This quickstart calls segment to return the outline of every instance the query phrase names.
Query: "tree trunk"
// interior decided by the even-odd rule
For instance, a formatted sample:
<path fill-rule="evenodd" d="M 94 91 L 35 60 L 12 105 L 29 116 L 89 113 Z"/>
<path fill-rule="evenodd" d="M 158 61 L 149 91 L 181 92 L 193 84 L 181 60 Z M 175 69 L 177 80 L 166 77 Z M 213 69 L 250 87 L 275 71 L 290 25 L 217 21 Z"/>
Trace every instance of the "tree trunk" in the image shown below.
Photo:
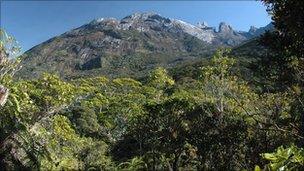
<path fill-rule="evenodd" d="M 5 88 L 4 86 L 0 85 L 0 106 L 4 106 L 7 100 L 9 93 L 9 89 Z"/>

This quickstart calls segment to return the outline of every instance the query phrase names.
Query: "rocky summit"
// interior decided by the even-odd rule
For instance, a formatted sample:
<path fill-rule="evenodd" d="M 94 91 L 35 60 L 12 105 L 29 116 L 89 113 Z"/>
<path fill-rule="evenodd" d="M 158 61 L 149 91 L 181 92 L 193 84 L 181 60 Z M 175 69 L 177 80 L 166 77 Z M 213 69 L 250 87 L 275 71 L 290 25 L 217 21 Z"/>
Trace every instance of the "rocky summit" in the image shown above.
<path fill-rule="evenodd" d="M 235 31 L 231 26 L 223 22 L 219 26 L 217 30 L 215 27 L 209 27 L 206 22 L 199 22 L 196 26 L 183 21 L 175 19 L 167 18 L 155 13 L 135 13 L 120 20 L 113 18 L 102 18 L 96 19 L 84 25 L 55 37 L 34 47 L 26 52 L 22 57 L 22 68 L 16 75 L 21 78 L 35 78 L 45 72 L 49 72 L 57 74 L 65 79 L 90 76 L 105 75 L 111 77 L 127 76 L 130 77 L 141 77 L 146 75 L 149 71 L 157 66 L 162 66 L 167 68 L 186 61 L 193 61 L 210 56 L 216 48 L 223 46 L 233 47 L 260 35 L 268 29 L 272 29 L 271 25 L 261 28 L 256 28 L 252 27 L 248 32 Z"/>

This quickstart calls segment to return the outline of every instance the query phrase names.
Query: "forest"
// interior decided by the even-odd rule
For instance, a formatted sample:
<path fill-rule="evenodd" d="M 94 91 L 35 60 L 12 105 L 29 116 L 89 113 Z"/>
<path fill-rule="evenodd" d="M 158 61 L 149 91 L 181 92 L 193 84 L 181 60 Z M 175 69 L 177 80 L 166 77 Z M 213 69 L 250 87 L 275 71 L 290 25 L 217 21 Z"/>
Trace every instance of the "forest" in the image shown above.
<path fill-rule="evenodd" d="M 239 68 L 239 58 L 226 48 L 219 48 L 207 63 L 194 69 L 198 77 L 190 78 L 178 74 L 179 79 L 174 78 L 174 70 L 169 71 L 161 67 L 156 68 L 145 78 L 138 80 L 130 78 L 109 78 L 101 76 L 66 80 L 56 75 L 45 73 L 42 77 L 29 80 L 15 78 L 14 74 L 20 69 L 20 58 L 9 58 L 20 50 L 14 38 L 1 29 L 0 58 L 0 170 L 168 170 L 172 171 L 185 170 L 304 170 L 304 91 L 304 30 L 304 1 L 292 0 L 262 0 L 272 18 L 276 30 L 263 34 L 258 42 L 271 52 L 255 62 L 254 78 L 248 80 Z"/>

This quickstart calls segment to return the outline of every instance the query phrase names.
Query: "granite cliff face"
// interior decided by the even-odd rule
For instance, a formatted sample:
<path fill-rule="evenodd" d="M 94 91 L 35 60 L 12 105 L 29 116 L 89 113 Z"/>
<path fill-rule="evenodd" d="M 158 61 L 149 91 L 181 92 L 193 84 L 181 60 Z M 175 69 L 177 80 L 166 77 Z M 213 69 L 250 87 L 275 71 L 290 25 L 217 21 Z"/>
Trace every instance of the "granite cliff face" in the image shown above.
<path fill-rule="evenodd" d="M 189 60 L 197 60 L 208 56 L 213 53 L 215 49 L 221 46 L 227 46 L 232 47 L 240 44 L 245 41 L 262 34 L 265 30 L 252 28 L 249 32 L 240 32 L 233 30 L 231 26 L 225 23 L 220 23 L 218 31 L 214 28 L 209 26 L 204 22 L 197 25 L 193 25 L 180 20 L 167 18 L 155 13 L 136 13 L 119 20 L 112 18 L 104 18 L 96 19 L 85 25 L 62 34 L 32 48 L 23 55 L 22 62 L 23 67 L 16 75 L 23 78 L 34 78 L 45 72 L 50 72 L 58 74 L 64 78 L 71 78 L 89 76 L 106 75 L 112 77 L 122 76 L 137 77 L 143 76 L 149 71 L 157 66 L 171 67 L 179 63 Z"/>

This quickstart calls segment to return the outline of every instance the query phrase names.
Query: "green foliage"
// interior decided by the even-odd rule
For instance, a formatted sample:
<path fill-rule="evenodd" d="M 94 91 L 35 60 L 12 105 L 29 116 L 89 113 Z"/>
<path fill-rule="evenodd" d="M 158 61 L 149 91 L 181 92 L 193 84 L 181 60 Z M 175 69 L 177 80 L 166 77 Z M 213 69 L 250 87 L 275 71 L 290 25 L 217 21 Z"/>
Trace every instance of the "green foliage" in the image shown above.
<path fill-rule="evenodd" d="M 99 126 L 97 115 L 96 115 L 94 110 L 90 108 L 86 107 L 76 107 L 74 108 L 73 108 L 71 113 L 73 114 L 71 117 L 72 120 L 75 120 L 75 125 L 79 130 L 79 132 L 84 134 L 87 135 L 97 135 L 100 130 L 100 124 Z"/>
<path fill-rule="evenodd" d="M 303 61 L 304 48 L 303 44 L 304 44 L 303 38 L 304 34 L 302 29 L 303 25 L 302 19 L 303 17 L 302 7 L 304 5 L 302 1 L 292 0 L 261 0 L 268 8 L 269 13 L 272 17 L 273 22 L 275 29 L 273 32 L 269 32 L 265 34 L 262 38 L 260 42 L 267 47 L 273 51 L 260 60 L 260 64 L 262 67 L 262 71 L 268 79 L 275 83 L 275 89 L 286 89 L 290 86 L 300 84 L 303 86 L 303 81 L 304 59 Z"/>
<path fill-rule="evenodd" d="M 147 167 L 145 163 L 142 159 L 143 158 L 136 157 L 130 160 L 131 161 L 124 162 L 118 165 L 117 168 L 123 170 L 131 170 L 129 171 L 136 170 L 143 170 L 147 169 Z"/>
<path fill-rule="evenodd" d="M 158 67 L 160 68 L 156 68 L 150 75 L 148 83 L 151 86 L 156 88 L 161 89 L 167 88 L 174 85 L 174 80 L 169 76 L 168 76 L 167 72 L 164 68 Z"/>
<path fill-rule="evenodd" d="M 241 80 L 232 73 L 232 67 L 235 63 L 235 59 L 229 57 L 224 54 L 228 51 L 219 50 L 211 60 L 211 65 L 202 68 L 202 90 L 204 93 L 204 102 L 215 104 L 219 117 L 226 111 L 237 113 L 239 117 L 247 115 L 253 110 L 252 102 L 258 98 L 258 95 L 253 92 L 250 88 L 245 82 Z"/>
<path fill-rule="evenodd" d="M 269 121 L 288 122 L 289 117 L 288 113 L 292 101 L 288 94 L 266 94 L 260 95 L 251 90 L 250 86 L 244 81 L 235 76 L 231 69 L 235 60 L 225 55 L 225 51 L 220 51 L 212 58 L 209 66 L 203 67 L 202 72 L 202 79 L 198 80 L 198 84 L 200 88 L 190 89 L 181 85 L 171 93 L 167 94 L 163 92 L 159 94 L 159 90 L 163 87 L 157 87 L 153 94 L 158 94 L 162 97 L 144 104 L 143 114 L 136 118 L 126 130 L 121 139 L 114 146 L 112 150 L 115 160 L 124 161 L 137 156 L 142 156 L 149 169 L 157 168 L 177 170 L 177 168 L 192 169 L 196 168 L 201 169 L 216 169 L 231 170 L 243 168 L 251 169 L 255 166 L 256 162 L 261 163 L 259 153 L 251 154 L 255 151 L 263 152 L 263 145 L 273 140 L 279 143 L 279 139 L 286 140 L 291 133 L 275 133 L 270 130 L 278 130 L 275 124 Z M 145 87 L 146 94 L 156 87 L 149 88 Z M 268 144 L 268 148 L 274 148 L 276 144 Z M 283 123 L 278 126 L 287 126 Z M 215 153 L 220 155 L 213 156 Z M 267 133 L 267 137 L 263 136 Z"/>
<path fill-rule="evenodd" d="M 282 147 L 278 147 L 274 153 L 266 153 L 262 154 L 263 158 L 270 161 L 270 164 L 268 165 L 271 170 L 302 170 L 304 167 L 304 152 L 302 148 L 299 148 L 293 145 L 289 146 L 291 147 L 286 148 Z"/>
<path fill-rule="evenodd" d="M 303 104 L 304 100 L 303 81 L 303 25 L 300 21 L 303 2 L 292 0 L 262 0 L 269 8 L 275 22 L 276 31 L 266 34 L 261 41 L 271 49 L 270 56 L 249 59 L 245 56 L 233 58 L 230 54 L 240 54 L 244 52 L 233 53 L 226 49 L 219 49 L 211 59 L 205 59 L 189 66 L 172 69 L 173 79 L 164 68 L 159 67 L 152 71 L 147 79 L 140 81 L 130 78 L 86 77 L 64 80 L 58 76 L 47 73 L 38 78 L 30 80 L 15 80 L 13 76 L 19 61 L 8 58 L 16 55 L 19 49 L 14 39 L 1 30 L 0 53 L 4 57 L 0 64 L 0 83 L 9 88 L 10 92 L 6 105 L 0 108 L 0 170 L 174 170 L 303 170 L 304 160 L 303 144 L 304 128 Z M 103 54 L 102 66 L 110 73 L 117 69 L 126 75 L 140 71 L 146 72 L 145 64 L 154 64 L 160 61 L 165 63 L 176 60 L 176 52 L 164 53 L 166 48 L 145 39 L 153 35 L 130 31 L 114 32 L 110 29 L 103 32 L 118 39 L 130 38 L 139 44 L 138 53 L 128 49 L 125 56 L 118 58 L 117 54 Z M 196 40 L 182 35 L 184 49 L 196 57 L 204 53 L 205 47 Z M 66 50 L 61 50 L 55 55 L 65 62 L 72 55 Z M 246 78 L 249 66 L 259 66 L 255 73 Z M 256 45 L 254 41 L 242 47 L 247 50 Z M 89 74 L 99 74 L 100 70 L 96 69 Z M 85 44 L 92 46 L 92 42 L 86 40 Z M 249 53 L 260 55 L 259 51 Z M 150 51 L 160 51 L 151 55 Z M 55 43 L 61 43 L 58 38 Z M 144 46 L 139 43 L 144 40 Z"/>
<path fill-rule="evenodd" d="M 49 120 L 49 125 L 41 125 L 34 130 L 34 135 L 40 143 L 47 150 L 48 154 L 42 157 L 40 162 L 41 169 L 54 170 L 83 170 L 84 168 L 88 168 L 103 169 L 109 167 L 111 163 L 110 159 L 106 155 L 107 150 L 107 146 L 104 142 L 100 141 L 94 141 L 93 139 L 84 137 L 80 137 L 72 127 L 70 121 L 65 116 L 59 115 L 55 115 L 53 119 Z"/>
<path fill-rule="evenodd" d="M 145 81 L 140 81 L 129 78 L 123 78 L 109 79 L 105 77 L 81 78 L 65 81 L 54 75 L 46 74 L 37 79 L 29 80 L 17 80 L 7 77 L 3 83 L 11 89 L 11 93 L 8 99 L 7 105 L 0 109 L 1 142 L 5 146 L 0 150 L 2 167 L 8 169 L 72 170 L 239 170 L 243 169 L 252 170 L 259 170 L 258 166 L 263 166 L 265 162 L 260 154 L 274 149 L 278 146 L 299 141 L 299 131 L 302 96 L 302 90 L 296 86 L 288 91 L 273 93 L 260 93 L 255 91 L 248 82 L 239 77 L 235 66 L 238 61 L 230 56 L 229 50 L 221 49 L 202 67 L 197 69 L 197 77 L 190 82 L 176 82 L 167 72 L 164 68 L 156 68 Z M 298 157 L 290 162 L 278 162 L 281 167 L 298 167 Z M 302 150 L 295 147 L 294 152 Z M 294 155 L 302 156 L 300 152 Z M 271 164 L 277 162 L 271 159 Z"/>
<path fill-rule="evenodd" d="M 282 108 L 286 108 L 275 113 L 282 119 L 272 118 L 275 125 L 284 131 L 289 130 L 293 133 L 293 135 L 289 135 L 290 139 L 285 145 L 290 146 L 286 148 L 282 146 L 278 147 L 276 151 L 272 153 L 264 153 L 262 156 L 269 161 L 268 167 L 272 170 L 303 170 L 303 149 L 298 147 L 302 147 L 304 143 L 303 139 L 304 131 L 303 127 L 304 123 L 303 110 L 303 97 L 302 93 L 303 87 L 303 54 L 304 50 L 303 43 L 303 23 L 301 18 L 303 18 L 303 1 L 289 0 L 262 0 L 267 7 L 269 12 L 272 16 L 275 31 L 266 33 L 262 38 L 261 43 L 272 50 L 272 54 L 268 55 L 261 60 L 262 71 L 274 86 L 273 90 L 280 91 L 288 89 L 292 91 L 291 96 L 293 98 L 280 97 L 284 99 L 281 104 L 274 105 L 278 107 L 269 110 L 271 111 Z M 272 101 L 277 101 L 277 99 L 274 95 Z M 297 143 L 297 145 L 288 145 L 291 143 Z M 289 122 L 289 126 L 285 125 Z M 284 125 L 283 129 L 281 125 Z"/>

